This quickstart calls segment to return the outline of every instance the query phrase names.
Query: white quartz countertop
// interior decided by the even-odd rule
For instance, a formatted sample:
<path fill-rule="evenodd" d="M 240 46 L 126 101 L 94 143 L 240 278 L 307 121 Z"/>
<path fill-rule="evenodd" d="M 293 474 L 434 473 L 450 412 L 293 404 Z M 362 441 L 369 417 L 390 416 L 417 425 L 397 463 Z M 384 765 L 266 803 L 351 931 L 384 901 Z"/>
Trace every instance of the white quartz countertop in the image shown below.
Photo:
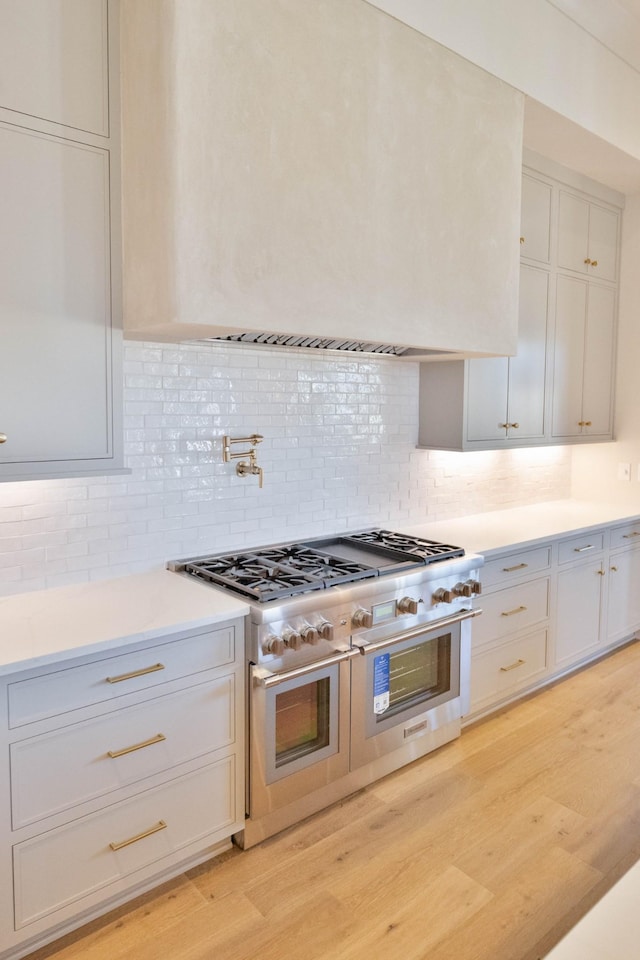
<path fill-rule="evenodd" d="M 463 547 L 469 553 L 491 554 L 513 548 L 519 548 L 567 535 L 582 533 L 596 527 L 640 519 L 640 511 L 632 512 L 628 508 L 613 504 L 570 500 L 562 500 L 466 516 L 457 519 L 403 526 L 401 531 L 430 539 Z"/>
<path fill-rule="evenodd" d="M 146 573 L 0 598 L 0 675 L 110 648 L 121 646 L 244 616 L 250 610 L 247 604 L 207 585 L 203 585 L 164 569 Z"/>

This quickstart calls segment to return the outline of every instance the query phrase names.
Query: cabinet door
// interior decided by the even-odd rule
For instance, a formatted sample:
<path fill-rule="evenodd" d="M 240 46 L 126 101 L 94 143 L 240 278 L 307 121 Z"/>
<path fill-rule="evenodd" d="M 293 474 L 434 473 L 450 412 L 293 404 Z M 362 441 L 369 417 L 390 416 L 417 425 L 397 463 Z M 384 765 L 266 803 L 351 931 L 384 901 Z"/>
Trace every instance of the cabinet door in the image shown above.
<path fill-rule="evenodd" d="M 585 435 L 612 436 L 612 386 L 615 333 L 615 289 L 591 283 L 588 288 L 587 303 L 586 328 L 584 347 L 584 376 L 582 406 L 582 420 L 587 424 L 584 428 Z"/>
<path fill-rule="evenodd" d="M 109 211 L 109 156 L 104 150 L 0 123 L 0 183 L 5 184 L 0 241 L 0 315 L 2 319 L 2 351 L 0 355 L 0 431 L 9 438 L 0 447 L 0 473 L 7 478 L 1 465 L 32 463 L 53 464 L 62 461 L 90 461 L 91 468 L 110 464 L 113 453 Z"/>
<path fill-rule="evenodd" d="M 506 434 L 507 394 L 508 390 L 509 362 L 507 357 L 470 360 L 467 364 L 467 439 L 472 441 L 487 440 L 505 440 Z"/>
<path fill-rule="evenodd" d="M 553 371 L 552 432 L 554 437 L 572 437 L 581 435 L 583 373 L 587 285 L 586 281 L 560 276 L 557 280 L 555 340 Z"/>
<path fill-rule="evenodd" d="M 104 136 L 108 135 L 108 81 L 107 0 L 0 0 L 0 107 L 22 114 Z"/>
<path fill-rule="evenodd" d="M 509 438 L 520 439 L 544 438 L 545 428 L 544 418 L 545 400 L 546 354 L 549 276 L 547 271 L 523 265 L 520 271 L 520 297 L 518 351 L 517 355 L 509 359 L 509 372 L 507 420 L 512 424 L 517 423 L 519 427 L 511 427 L 508 432 Z"/>
<path fill-rule="evenodd" d="M 590 276 L 596 279 L 615 281 L 617 276 L 618 224 L 618 213 L 593 203 L 591 203 L 589 214 L 589 231 L 588 258 L 592 261 L 588 266 Z"/>
<path fill-rule="evenodd" d="M 640 627 L 640 591 L 638 587 L 640 580 L 640 550 L 633 550 L 628 552 L 611 556 L 609 564 L 607 621 L 607 642 L 614 642 L 629 636 Z"/>
<path fill-rule="evenodd" d="M 600 619 L 602 588 L 602 583 L 604 572 L 601 561 L 597 560 L 590 564 L 580 565 L 563 570 L 558 574 L 557 593 L 557 609 L 555 651 L 555 662 L 557 666 L 564 666 L 576 662 L 598 647 L 600 635 Z"/>
<path fill-rule="evenodd" d="M 550 219 L 552 186 L 524 172 L 522 180 L 521 231 L 520 252 L 523 257 L 546 263 L 550 262 Z"/>
<path fill-rule="evenodd" d="M 588 273 L 588 260 L 589 202 L 560 189 L 559 196 L 558 249 L 558 265 L 563 268 L 584 273 Z"/>

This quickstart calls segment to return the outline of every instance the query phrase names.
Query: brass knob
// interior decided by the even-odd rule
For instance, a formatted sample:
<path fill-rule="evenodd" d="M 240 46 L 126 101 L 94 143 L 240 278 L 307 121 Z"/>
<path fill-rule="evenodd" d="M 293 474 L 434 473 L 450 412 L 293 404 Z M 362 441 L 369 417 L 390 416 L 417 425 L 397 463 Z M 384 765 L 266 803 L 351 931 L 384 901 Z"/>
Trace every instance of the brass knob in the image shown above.
<path fill-rule="evenodd" d="M 444 589 L 445 588 L 438 588 L 434 593 L 432 597 L 433 602 L 436 603 L 444 602 L 445 603 L 452 603 L 454 599 L 454 595 L 453 591 Z"/>
<path fill-rule="evenodd" d="M 587 265 L 589 265 L 593 262 L 589 259 L 591 258 L 586 258 L 585 257 L 584 262 Z"/>
<path fill-rule="evenodd" d="M 594 268 L 595 267 L 598 265 L 598 261 L 597 260 L 593 260 L 592 262 L 591 260 L 591 264 Z"/>
<path fill-rule="evenodd" d="M 8 438 L 6 434 L 2 433 L 0 433 L 0 444 L 3 443 L 7 442 Z"/>
<path fill-rule="evenodd" d="M 516 429 L 520 428 L 519 427 L 519 423 L 515 422 L 508 425 L 511 426 L 509 427 Z"/>
<path fill-rule="evenodd" d="M 613 572 L 617 572 L 618 570 L 617 566 L 611 566 L 610 569 Z"/>
<path fill-rule="evenodd" d="M 586 421 L 585 421 L 584 425 L 589 427 L 590 426 L 592 425 L 592 421 L 588 420 Z"/>
<path fill-rule="evenodd" d="M 522 236 L 519 238 L 520 244 L 524 244 L 525 240 L 526 239 Z"/>
<path fill-rule="evenodd" d="M 453 593 L 457 596 L 469 598 L 472 596 L 472 587 L 470 582 L 464 583 L 460 582 L 455 585 L 453 589 Z"/>
<path fill-rule="evenodd" d="M 506 423 L 500 423 L 497 425 L 501 428 L 507 429 L 510 425 L 511 424 L 504 422 Z"/>

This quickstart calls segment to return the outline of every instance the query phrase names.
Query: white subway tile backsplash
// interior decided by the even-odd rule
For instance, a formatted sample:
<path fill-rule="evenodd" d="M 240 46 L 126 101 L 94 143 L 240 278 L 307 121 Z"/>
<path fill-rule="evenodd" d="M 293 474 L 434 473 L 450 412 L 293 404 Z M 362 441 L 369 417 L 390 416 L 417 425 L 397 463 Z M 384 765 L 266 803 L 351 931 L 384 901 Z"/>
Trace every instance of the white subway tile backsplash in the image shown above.
<path fill-rule="evenodd" d="M 0 484 L 0 595 L 129 574 L 190 554 L 248 548 L 256 545 L 371 526 L 442 518 L 569 495 L 570 455 L 566 449 L 462 455 L 416 450 L 418 364 L 386 360 L 211 344 L 174 345 L 126 343 L 124 360 L 125 450 L 130 476 Z M 256 477 L 238 478 L 233 465 L 222 463 L 222 435 L 247 436 L 255 432 L 265 435 L 256 453 L 265 473 L 262 491 Z"/>

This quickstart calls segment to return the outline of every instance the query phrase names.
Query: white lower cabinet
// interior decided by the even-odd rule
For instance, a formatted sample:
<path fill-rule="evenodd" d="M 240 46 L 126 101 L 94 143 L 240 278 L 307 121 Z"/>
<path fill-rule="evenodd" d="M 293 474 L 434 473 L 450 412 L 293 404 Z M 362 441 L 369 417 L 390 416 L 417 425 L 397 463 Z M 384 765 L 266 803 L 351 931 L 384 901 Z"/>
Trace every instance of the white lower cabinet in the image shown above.
<path fill-rule="evenodd" d="M 608 590 L 606 639 L 608 643 L 613 643 L 630 635 L 640 627 L 640 522 L 615 528 L 611 532 L 610 552 L 607 572 Z"/>
<path fill-rule="evenodd" d="M 479 650 L 474 653 L 472 672 L 472 691 L 471 702 L 473 712 L 501 701 L 526 688 L 545 676 L 547 669 L 548 630 L 543 628 L 521 637 L 515 637 L 494 647 Z"/>
<path fill-rule="evenodd" d="M 0 733 L 4 743 L 0 759 L 1 782 L 7 786 L 0 797 L 0 823 L 4 835 L 0 890 L 0 958 L 17 958 L 165 879 L 222 851 L 244 824 L 244 663 L 242 621 L 234 621 L 118 650 L 112 656 L 102 654 L 9 676 L 0 686 L 6 725 Z"/>

